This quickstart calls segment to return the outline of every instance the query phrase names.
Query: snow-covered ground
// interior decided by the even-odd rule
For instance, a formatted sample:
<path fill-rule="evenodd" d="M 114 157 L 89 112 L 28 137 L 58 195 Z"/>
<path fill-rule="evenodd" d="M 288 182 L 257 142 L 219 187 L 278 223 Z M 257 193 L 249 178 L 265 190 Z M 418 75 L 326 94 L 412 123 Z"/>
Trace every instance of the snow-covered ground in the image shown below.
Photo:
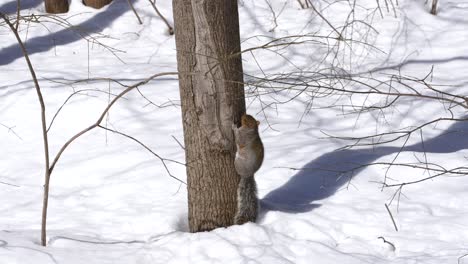
<path fill-rule="evenodd" d="M 372 166 L 350 172 L 340 173 L 361 164 L 376 162 L 412 162 L 423 159 L 451 168 L 467 165 L 468 124 L 443 122 L 427 127 L 410 138 L 403 149 L 404 140 L 389 145 L 338 151 L 346 142 L 326 138 L 322 132 L 342 136 L 366 135 L 420 124 L 435 117 L 449 117 L 447 106 L 431 100 L 405 100 L 398 107 L 387 111 L 385 117 L 372 114 L 352 115 L 329 107 L 335 98 L 316 99 L 312 108 L 308 97 L 304 94 L 285 104 L 275 104 L 278 100 L 287 101 L 294 93 L 268 93 L 258 98 L 253 85 L 248 87 L 248 111 L 262 122 L 262 136 L 266 150 L 266 161 L 256 176 L 262 208 L 259 222 L 193 234 L 187 232 L 187 196 L 185 185 L 170 177 L 159 159 L 135 142 L 115 133 L 97 129 L 80 138 L 65 151 L 52 174 L 48 224 L 48 247 L 40 247 L 40 227 L 44 166 L 39 104 L 28 69 L 12 33 L 5 26 L 0 28 L 0 264 L 93 263 L 347 263 L 468 263 L 468 212 L 468 177 L 441 177 L 404 187 L 401 195 L 394 199 L 395 188 L 381 188 L 388 167 Z M 147 1 L 137 0 L 135 6 L 144 23 L 138 24 L 126 1 L 118 0 L 102 10 L 87 9 L 80 1 L 72 0 L 69 14 L 60 16 L 76 27 L 74 31 L 53 23 L 20 25 L 20 33 L 27 46 L 46 101 L 48 122 L 61 109 L 49 131 L 51 151 L 53 156 L 69 138 L 95 121 L 108 102 L 124 88 L 109 78 L 129 86 L 156 73 L 176 71 L 176 55 L 174 39 Z M 376 78 L 383 78 L 382 71 L 424 78 L 434 66 L 431 80 L 447 91 L 468 97 L 468 29 L 468 1 L 456 0 L 441 1 L 438 16 L 430 15 L 424 0 L 399 0 L 394 12 L 390 4 L 388 13 L 383 1 L 358 0 L 353 15 L 359 23 L 346 35 L 373 45 L 370 49 L 357 44 L 337 49 L 342 53 L 334 59 L 320 43 L 310 42 L 269 50 L 256 49 L 243 55 L 247 83 L 264 77 L 296 71 L 318 71 L 334 64 L 353 72 L 376 71 Z M 136 138 L 163 158 L 184 162 L 182 127 L 177 77 L 167 76 L 156 79 L 125 96 L 114 105 L 102 125 Z M 310 34 L 334 36 L 333 30 L 311 9 L 300 9 L 296 0 L 244 0 L 239 3 L 243 49 L 255 47 L 277 38 Z M 351 2 L 314 1 L 329 22 L 339 28 L 348 17 Z M 388 172 L 389 181 L 395 183 L 427 177 L 427 172 L 393 166 Z M 22 0 L 23 14 L 42 14 L 44 9 L 40 0 Z M 185 181 L 185 167 L 168 161 L 170 174 Z M 16 1 L 1 0 L 0 12 L 15 14 Z M 172 22 L 171 1 L 157 1 L 158 8 Z M 452 112 L 458 117 L 467 114 L 455 107 Z M 379 1 L 381 5 L 383 18 L 376 8 Z M 395 219 L 396 231 L 386 205 Z"/>

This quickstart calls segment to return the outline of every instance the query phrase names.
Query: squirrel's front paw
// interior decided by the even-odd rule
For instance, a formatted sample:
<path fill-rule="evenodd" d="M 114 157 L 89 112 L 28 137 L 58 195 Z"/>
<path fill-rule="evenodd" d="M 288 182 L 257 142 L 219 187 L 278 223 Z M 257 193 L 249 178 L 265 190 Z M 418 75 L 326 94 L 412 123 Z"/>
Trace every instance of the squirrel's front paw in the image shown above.
<path fill-rule="evenodd" d="M 232 125 L 232 130 L 234 130 L 234 132 L 237 128 L 237 126 L 234 122 Z"/>

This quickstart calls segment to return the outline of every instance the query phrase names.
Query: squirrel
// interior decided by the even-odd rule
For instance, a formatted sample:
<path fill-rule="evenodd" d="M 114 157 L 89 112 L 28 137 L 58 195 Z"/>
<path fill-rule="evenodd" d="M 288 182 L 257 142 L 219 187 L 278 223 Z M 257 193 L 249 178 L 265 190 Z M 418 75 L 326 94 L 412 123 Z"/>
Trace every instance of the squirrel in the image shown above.
<path fill-rule="evenodd" d="M 257 216 L 258 206 L 257 192 L 254 174 L 261 166 L 264 158 L 264 148 L 258 132 L 258 125 L 261 123 L 250 115 L 244 114 L 241 119 L 241 127 L 238 128 L 236 124 L 232 124 L 232 128 L 234 132 L 237 150 L 234 164 L 237 172 L 240 176 L 240 180 L 237 193 L 238 205 L 234 221 L 235 224 L 243 224 L 249 221 L 255 222 Z"/>

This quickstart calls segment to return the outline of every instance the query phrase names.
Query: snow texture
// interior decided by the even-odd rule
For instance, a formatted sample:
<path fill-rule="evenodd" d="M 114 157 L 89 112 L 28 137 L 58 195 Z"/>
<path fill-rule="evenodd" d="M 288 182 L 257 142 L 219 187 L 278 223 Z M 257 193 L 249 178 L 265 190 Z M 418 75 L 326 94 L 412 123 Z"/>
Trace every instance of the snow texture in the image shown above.
<path fill-rule="evenodd" d="M 390 181 L 397 183 L 428 177 L 427 172 L 401 167 L 370 166 L 356 169 L 358 165 L 376 162 L 413 162 L 423 158 L 448 167 L 466 166 L 468 153 L 468 123 L 439 122 L 414 135 L 404 144 L 404 140 L 385 145 L 338 150 L 347 142 L 327 138 L 322 132 L 343 136 L 365 135 L 417 125 L 436 116 L 447 117 L 450 113 L 442 103 L 429 100 L 408 100 L 382 117 L 374 114 L 346 115 L 334 108 L 322 108 L 336 99 L 316 99 L 313 108 L 304 94 L 284 104 L 275 103 L 289 100 L 294 93 L 285 92 L 257 97 L 253 86 L 247 86 L 248 112 L 261 121 L 261 132 L 266 152 L 263 166 L 256 175 L 261 211 L 257 222 L 194 234 L 187 232 L 187 193 L 184 185 L 169 175 L 160 160 L 134 141 L 106 130 L 96 129 L 77 140 L 64 153 L 52 174 L 48 224 L 48 246 L 39 246 L 44 166 L 39 103 L 28 69 L 12 33 L 3 25 L 0 29 L 0 222 L 0 264 L 213 263 L 426 263 L 468 263 L 468 210 L 468 177 L 441 177 L 408 186 L 393 200 L 396 188 L 380 188 L 387 171 Z M 53 22 L 20 24 L 20 35 L 25 42 L 44 94 L 48 122 L 61 107 L 49 131 L 50 151 L 53 156 L 69 138 L 94 122 L 110 100 L 124 88 L 108 77 L 128 86 L 159 72 L 176 71 L 176 52 L 174 38 L 146 0 L 137 0 L 134 4 L 144 24 L 138 24 L 126 1 L 115 0 L 112 4 L 100 10 L 89 9 L 79 1 L 71 1 L 70 13 L 61 16 L 75 29 L 66 28 Z M 373 26 L 372 30 L 360 23 L 347 35 L 370 43 L 375 49 L 356 44 L 355 48 L 344 47 L 338 58 L 344 71 L 361 72 L 366 71 L 393 73 L 423 77 L 434 67 L 430 81 L 451 92 L 468 96 L 468 29 L 468 2 L 459 0 L 440 1 L 437 17 L 429 14 L 429 5 L 421 0 L 386 0 L 391 4 L 387 12 L 384 1 L 357 0 L 355 18 Z M 156 79 L 124 96 L 111 110 L 103 122 L 103 126 L 133 136 L 163 158 L 184 162 L 182 123 L 177 77 L 166 76 Z M 244 50 L 264 44 L 274 38 L 312 34 L 331 36 L 336 33 L 311 9 L 301 9 L 297 1 L 275 0 L 240 0 L 239 5 L 242 46 Z M 292 71 L 317 71 L 332 65 L 333 60 L 326 56 L 327 46 L 311 42 L 268 50 L 258 49 L 243 54 L 246 81 Z M 348 1 L 313 1 L 325 18 L 338 29 L 348 17 L 350 6 Z M 45 13 L 41 0 L 21 0 L 22 15 Z M 169 172 L 185 182 L 185 167 L 167 160 Z M 173 23 L 171 1 L 157 1 L 158 9 Z M 14 16 L 17 4 L 12 0 L 1 0 L 0 11 Z M 398 231 L 396 231 L 385 205 L 389 205 Z M 376 7 L 380 1 L 382 16 Z"/>

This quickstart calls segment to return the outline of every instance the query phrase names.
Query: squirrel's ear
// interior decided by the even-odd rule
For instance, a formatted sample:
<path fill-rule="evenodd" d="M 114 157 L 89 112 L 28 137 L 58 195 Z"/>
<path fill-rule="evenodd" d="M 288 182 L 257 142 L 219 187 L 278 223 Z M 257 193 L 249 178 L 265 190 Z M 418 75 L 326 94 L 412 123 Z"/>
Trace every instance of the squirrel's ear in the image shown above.
<path fill-rule="evenodd" d="M 260 123 L 260 121 L 257 121 L 257 125 L 261 124 Z"/>

